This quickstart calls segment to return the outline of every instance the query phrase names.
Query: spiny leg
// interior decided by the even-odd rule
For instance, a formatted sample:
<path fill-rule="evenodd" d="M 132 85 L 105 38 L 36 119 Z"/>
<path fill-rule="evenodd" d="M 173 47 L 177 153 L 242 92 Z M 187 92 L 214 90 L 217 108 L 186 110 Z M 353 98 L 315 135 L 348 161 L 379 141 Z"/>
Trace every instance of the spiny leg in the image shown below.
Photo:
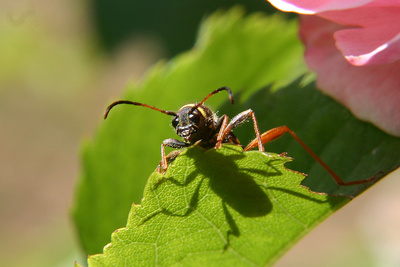
<path fill-rule="evenodd" d="M 226 135 L 230 132 L 235 128 L 244 123 L 251 117 L 253 121 L 254 130 L 257 137 L 253 140 L 258 144 L 259 151 L 265 151 L 260 134 L 260 133 L 257 121 L 254 112 L 250 109 L 247 110 L 242 112 L 237 115 L 227 124 L 228 117 L 225 115 L 223 123 L 222 123 L 220 131 L 218 135 L 217 142 L 215 146 L 216 149 L 219 149 L 222 145 L 222 143 Z"/>
<path fill-rule="evenodd" d="M 273 140 L 278 138 L 287 132 L 291 134 L 291 135 L 310 155 L 330 174 L 337 184 L 343 186 L 347 186 L 367 183 L 375 179 L 376 175 L 373 177 L 367 179 L 355 181 L 345 182 L 320 158 L 288 127 L 286 126 L 281 126 L 272 129 L 262 134 L 261 135 L 261 139 L 263 144 L 267 143 Z M 248 144 L 244 151 L 247 151 L 257 146 L 258 141 L 259 140 L 255 139 Z"/>
<path fill-rule="evenodd" d="M 178 149 L 179 148 L 188 147 L 192 145 L 190 143 L 186 143 L 178 140 L 176 139 L 170 138 L 163 141 L 161 147 L 161 159 L 160 164 L 161 168 L 163 171 L 164 174 L 167 169 L 168 165 L 168 161 L 166 156 L 165 153 L 165 146 L 166 146 Z M 179 154 L 173 154 L 174 158 L 177 158 L 175 157 Z M 157 169 L 161 174 L 161 171 L 158 167 Z"/>

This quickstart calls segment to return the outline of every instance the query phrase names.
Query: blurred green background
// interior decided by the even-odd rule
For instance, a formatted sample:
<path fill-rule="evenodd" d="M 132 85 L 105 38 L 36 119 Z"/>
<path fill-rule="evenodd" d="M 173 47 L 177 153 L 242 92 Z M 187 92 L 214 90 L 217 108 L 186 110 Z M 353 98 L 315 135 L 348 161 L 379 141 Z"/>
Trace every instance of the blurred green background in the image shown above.
<path fill-rule="evenodd" d="M 90 139 L 101 120 L 105 107 L 113 100 L 118 99 L 127 81 L 139 80 L 149 67 L 161 59 L 166 59 L 190 48 L 194 44 L 198 26 L 203 17 L 221 7 L 226 8 L 241 2 L 250 11 L 275 12 L 265 1 L 145 1 L 58 1 L 29 0 L 18 2 L 3 0 L 0 7 L 0 228 L 2 239 L 0 246 L 0 259 L 3 266 L 71 266 L 76 259 L 83 263 L 86 256 L 81 254 L 70 216 L 70 211 L 75 183 L 79 174 L 79 154 L 81 141 Z M 391 266 L 400 261 L 400 211 L 400 172 L 397 171 L 360 196 L 321 225 L 278 262 L 276 266 L 369 266 Z"/>

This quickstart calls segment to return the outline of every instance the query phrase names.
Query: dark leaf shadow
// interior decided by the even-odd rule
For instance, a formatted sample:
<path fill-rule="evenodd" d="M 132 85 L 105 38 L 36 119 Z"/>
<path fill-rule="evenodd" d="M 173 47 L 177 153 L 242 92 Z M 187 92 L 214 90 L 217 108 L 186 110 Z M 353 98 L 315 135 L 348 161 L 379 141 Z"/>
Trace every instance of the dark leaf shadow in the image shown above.
<path fill-rule="evenodd" d="M 269 167 L 264 170 L 256 168 L 239 168 L 240 163 L 238 161 L 246 156 L 242 153 L 236 153 L 232 155 L 226 155 L 214 149 L 206 150 L 206 151 L 199 147 L 191 147 L 185 153 L 186 156 L 193 159 L 195 167 L 184 179 L 177 180 L 173 177 L 163 178 L 153 185 L 152 190 L 156 190 L 163 183 L 168 182 L 180 187 L 190 186 L 191 190 L 187 191 L 188 202 L 186 207 L 175 207 L 175 210 L 163 207 L 142 220 L 140 224 L 152 218 L 156 215 L 161 213 L 169 216 L 184 217 L 189 216 L 192 212 L 196 210 L 202 197 L 200 194 L 205 180 L 211 190 L 220 197 L 224 216 L 229 228 L 226 232 L 226 242 L 224 247 L 224 251 L 229 248 L 231 237 L 240 237 L 240 228 L 232 214 L 235 211 L 244 217 L 260 217 L 265 216 L 272 211 L 272 203 L 265 190 L 270 190 L 279 191 L 319 203 L 329 203 L 333 206 L 339 199 L 334 197 L 329 197 L 325 200 L 320 200 L 309 195 L 290 190 L 286 188 L 277 186 L 269 186 L 261 181 L 256 181 L 251 174 L 254 173 L 262 176 L 266 179 L 276 176 L 282 175 L 282 173 L 276 166 L 276 161 L 283 162 L 279 159 L 265 159 L 264 163 Z M 238 150 L 233 147 L 227 146 L 223 148 Z M 300 186 L 300 180 L 298 186 Z"/>
<path fill-rule="evenodd" d="M 237 155 L 227 156 L 220 153 L 213 149 L 208 150 L 203 153 L 198 153 L 195 148 L 187 151 L 186 155 L 194 159 L 196 166 L 196 170 L 191 175 L 196 176 L 200 174 L 209 179 L 210 188 L 221 198 L 223 202 L 235 210 L 243 216 L 248 217 L 259 217 L 267 214 L 272 210 L 272 205 L 268 197 L 258 184 L 253 180 L 251 176 L 239 169 L 235 161 L 245 156 Z"/>
<path fill-rule="evenodd" d="M 225 218 L 230 227 L 230 230 L 228 230 L 227 235 L 227 241 L 223 251 L 225 251 L 227 250 L 230 244 L 230 237 L 233 236 L 238 237 L 240 236 L 240 232 L 238 227 L 233 217 L 226 206 L 225 202 L 222 202 L 222 207 L 224 212 Z"/>
<path fill-rule="evenodd" d="M 223 203 L 229 206 L 245 217 L 258 217 L 267 215 L 272 210 L 272 204 L 267 195 L 261 187 L 268 190 L 274 190 L 283 192 L 297 196 L 318 203 L 324 203 L 328 202 L 334 205 L 338 200 L 334 197 L 328 197 L 327 200 L 322 200 L 294 191 L 284 188 L 265 186 L 258 184 L 248 173 L 254 173 L 268 177 L 278 176 L 282 174 L 273 164 L 274 160 L 266 160 L 265 163 L 268 167 L 268 172 L 260 169 L 244 168 L 239 168 L 235 161 L 239 160 L 245 156 L 239 154 L 233 155 L 224 155 L 212 149 L 198 153 L 201 148 L 193 149 L 187 151 L 186 156 L 193 158 L 196 165 L 195 171 L 190 173 L 183 182 L 177 180 L 172 177 L 160 180 L 157 184 L 154 185 L 154 189 L 167 180 L 172 183 L 178 186 L 186 186 L 193 182 L 200 174 L 209 180 L 210 187 L 221 199 Z M 163 210 L 165 214 L 180 216 L 187 216 L 197 207 L 198 198 L 200 187 L 202 180 L 199 184 L 191 197 L 190 204 L 187 211 L 183 214 L 178 215 L 171 211 Z M 311 192 L 317 194 L 321 193 Z"/>

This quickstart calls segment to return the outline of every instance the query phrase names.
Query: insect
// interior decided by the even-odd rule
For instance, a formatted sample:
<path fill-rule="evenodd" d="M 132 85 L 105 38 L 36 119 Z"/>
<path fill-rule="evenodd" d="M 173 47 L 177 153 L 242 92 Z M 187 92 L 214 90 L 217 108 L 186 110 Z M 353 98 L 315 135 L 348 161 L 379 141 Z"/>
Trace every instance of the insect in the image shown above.
<path fill-rule="evenodd" d="M 229 87 L 222 87 L 210 92 L 201 102 L 184 105 L 176 112 L 167 110 L 163 110 L 156 107 L 141 103 L 127 100 L 122 100 L 116 101 L 108 106 L 104 115 L 104 119 L 106 119 L 111 109 L 116 106 L 122 104 L 126 104 L 140 106 L 152 109 L 168 115 L 173 116 L 172 125 L 177 133 L 184 141 L 171 138 L 164 140 L 161 145 L 161 160 L 157 169 L 164 174 L 168 167 L 168 163 L 172 161 L 180 154 L 180 150 L 173 151 L 166 156 L 165 151 L 165 146 L 171 147 L 177 149 L 191 146 L 195 144 L 205 149 L 209 149 L 213 148 L 218 149 L 225 143 L 241 145 L 239 139 L 233 134 L 233 129 L 252 119 L 256 138 L 245 147 L 243 151 L 247 151 L 257 147 L 259 151 L 265 152 L 263 144 L 267 143 L 282 136 L 283 134 L 288 133 L 329 173 L 338 185 L 344 186 L 360 184 L 366 183 L 375 179 L 375 176 L 364 180 L 345 182 L 324 162 L 287 126 L 283 126 L 277 127 L 260 134 L 258 124 L 254 112 L 250 109 L 243 111 L 230 120 L 226 114 L 219 117 L 207 107 L 203 103 L 212 96 L 222 91 L 228 91 L 230 102 L 234 103 L 233 93 Z"/>

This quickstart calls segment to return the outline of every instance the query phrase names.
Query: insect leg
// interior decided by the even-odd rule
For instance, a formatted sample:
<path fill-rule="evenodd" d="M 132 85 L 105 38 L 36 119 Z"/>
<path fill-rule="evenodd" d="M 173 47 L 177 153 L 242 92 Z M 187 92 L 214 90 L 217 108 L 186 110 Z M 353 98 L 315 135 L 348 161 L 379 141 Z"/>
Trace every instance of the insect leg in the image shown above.
<path fill-rule="evenodd" d="M 165 157 L 168 165 L 173 161 L 175 160 L 175 158 L 179 156 L 182 151 L 180 150 L 175 150 L 171 152 Z M 162 163 L 162 161 L 160 161 L 156 169 L 157 171 L 157 172 L 161 173 L 165 173 L 165 171 L 162 171 L 161 167 Z"/>
<path fill-rule="evenodd" d="M 220 129 L 218 133 L 217 140 L 215 147 L 217 149 L 218 149 L 222 146 L 222 142 L 226 134 L 225 132 L 224 134 L 224 129 L 225 129 L 228 123 L 228 117 L 227 115 L 223 115 L 219 120 L 217 124 L 217 127 L 220 123 L 219 129 Z"/>
<path fill-rule="evenodd" d="M 351 185 L 363 184 L 373 180 L 377 177 L 375 176 L 367 179 L 355 181 L 345 182 L 320 158 L 288 127 L 286 126 L 281 126 L 272 129 L 262 134 L 261 135 L 261 139 L 263 144 L 267 143 L 273 140 L 278 138 L 287 132 L 290 133 L 293 138 L 313 157 L 332 177 L 338 185 L 348 186 Z M 258 141 L 259 140 L 255 139 L 248 144 L 244 151 L 247 151 L 257 146 Z"/>
<path fill-rule="evenodd" d="M 168 165 L 168 160 L 167 158 L 165 154 L 165 146 L 171 147 L 176 149 L 190 146 L 191 144 L 180 141 L 176 139 L 175 139 L 170 138 L 163 141 L 161 147 L 161 160 L 160 164 L 163 171 L 164 173 L 167 169 Z M 169 159 L 170 162 L 172 160 L 170 159 Z M 175 158 L 177 155 L 174 157 Z"/>
<path fill-rule="evenodd" d="M 257 121 L 254 112 L 250 109 L 247 110 L 242 112 L 237 115 L 226 125 L 226 122 L 222 124 L 221 129 L 218 135 L 217 142 L 215 147 L 216 149 L 221 148 L 224 137 L 235 128 L 249 120 L 251 116 L 253 121 L 254 129 L 256 135 L 256 139 L 253 140 L 258 144 L 259 151 L 265 151 L 263 145 Z M 226 121 L 227 119 L 227 115 L 223 115 L 226 116 Z"/>

